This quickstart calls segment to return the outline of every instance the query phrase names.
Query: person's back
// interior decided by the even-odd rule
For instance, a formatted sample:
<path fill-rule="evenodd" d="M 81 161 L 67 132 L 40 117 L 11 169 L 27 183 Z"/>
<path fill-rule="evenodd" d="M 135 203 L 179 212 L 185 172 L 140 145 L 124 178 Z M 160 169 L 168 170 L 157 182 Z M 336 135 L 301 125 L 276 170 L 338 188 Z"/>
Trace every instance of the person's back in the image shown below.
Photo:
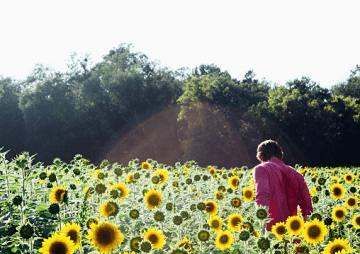
<path fill-rule="evenodd" d="M 297 207 L 299 205 L 305 218 L 312 212 L 311 200 L 307 186 L 302 175 L 291 167 L 286 165 L 280 158 L 282 158 L 282 150 L 275 141 L 269 140 L 259 145 L 258 152 L 258 159 L 263 162 L 255 167 L 255 174 L 254 174 L 256 185 L 256 201 L 259 205 L 263 205 L 269 207 L 269 216 L 272 220 L 267 224 L 267 228 L 269 231 L 274 224 L 280 221 L 285 221 L 290 216 L 297 214 Z"/>

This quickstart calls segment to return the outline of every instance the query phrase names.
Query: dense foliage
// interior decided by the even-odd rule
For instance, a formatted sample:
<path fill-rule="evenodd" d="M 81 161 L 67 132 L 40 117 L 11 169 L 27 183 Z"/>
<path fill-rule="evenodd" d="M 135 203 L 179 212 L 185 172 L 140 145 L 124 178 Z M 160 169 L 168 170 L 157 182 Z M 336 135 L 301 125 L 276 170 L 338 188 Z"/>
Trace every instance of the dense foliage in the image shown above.
<path fill-rule="evenodd" d="M 1 129 L 0 144 L 15 152 L 21 150 L 29 150 L 38 154 L 38 158 L 49 162 L 55 154 L 67 160 L 71 159 L 76 151 L 80 152 L 94 158 L 97 151 L 109 140 L 113 134 L 126 125 L 136 121 L 170 103 L 174 102 L 180 93 L 180 83 L 171 72 L 159 68 L 149 61 L 144 55 L 132 53 L 129 48 L 124 46 L 111 51 L 104 57 L 103 61 L 89 68 L 87 59 L 74 59 L 67 73 L 53 72 L 42 66 L 37 66 L 32 75 L 22 82 L 16 82 L 9 79 L 2 79 L 0 85 Z"/>
<path fill-rule="evenodd" d="M 233 168 L 225 170 L 210 166 L 205 168 L 198 166 L 195 162 L 177 163 L 173 166 L 164 165 L 152 160 L 141 162 L 137 160 L 130 161 L 127 165 L 111 164 L 104 160 L 98 167 L 78 154 L 68 164 L 56 158 L 51 165 L 46 166 L 41 163 L 34 163 L 32 158 L 26 152 L 7 162 L 4 152 L 0 154 L 0 252 L 4 254 L 11 253 L 67 254 L 80 253 L 124 253 L 129 250 L 133 253 L 175 253 L 179 254 L 194 253 L 316 253 L 328 254 L 340 253 L 359 253 L 360 247 L 359 168 L 297 168 L 299 172 L 304 175 L 312 196 L 314 211 L 305 223 L 300 212 L 283 222 L 274 225 L 271 232 L 264 230 L 264 226 L 267 221 L 267 209 L 256 205 L 254 198 L 255 193 L 252 170 L 242 167 Z"/>
<path fill-rule="evenodd" d="M 235 79 L 226 72 L 213 65 L 202 65 L 191 72 L 182 70 L 175 72 L 163 68 L 152 62 L 143 54 L 135 53 L 127 46 L 122 45 L 108 53 L 101 62 L 94 65 L 89 64 L 87 58 L 73 59 L 67 72 L 51 71 L 42 66 L 37 66 L 32 74 L 24 81 L 18 81 L 5 78 L 0 78 L 0 146 L 11 150 L 10 156 L 25 150 L 36 153 L 39 160 L 50 162 L 52 157 L 59 157 L 68 161 L 78 152 L 95 160 L 99 160 L 99 154 L 106 144 L 120 133 L 170 105 L 180 105 L 179 119 L 180 127 L 197 118 L 192 112 L 202 106 L 207 105 L 209 112 L 220 112 L 233 131 L 224 141 L 218 141 L 220 130 L 199 130 L 202 134 L 193 131 L 187 139 L 184 154 L 189 154 L 190 160 L 193 154 L 187 151 L 196 148 L 198 152 L 213 143 L 224 144 L 224 149 L 228 149 L 225 144 L 238 135 L 253 155 L 258 142 L 266 138 L 274 138 L 283 143 L 292 162 L 320 165 L 358 164 L 357 148 L 360 137 L 360 67 L 358 66 L 352 71 L 348 80 L 334 87 L 330 90 L 319 86 L 308 78 L 303 78 L 290 81 L 283 86 L 272 86 L 269 82 L 256 80 L 254 74 L 251 70 L 240 80 Z M 205 157 L 212 156 L 215 152 L 211 151 Z M 212 118 L 218 118 L 218 113 Z"/>
<path fill-rule="evenodd" d="M 357 93 L 360 86 L 360 67 L 357 67 L 357 71 L 352 72 L 348 82 L 335 87 L 333 91 L 321 87 L 308 78 L 303 78 L 288 82 L 285 86 L 270 87 L 266 82 L 258 82 L 250 71 L 243 80 L 234 80 L 227 72 L 221 72 L 218 68 L 211 67 L 194 74 L 185 81 L 184 93 L 179 99 L 180 104 L 184 105 L 183 116 L 186 121 L 186 113 L 189 109 L 192 102 L 199 101 L 208 102 L 224 112 L 230 122 L 238 128 L 244 139 L 252 138 L 254 129 L 257 137 L 264 138 L 270 137 L 279 140 L 287 146 L 293 146 L 298 149 L 296 162 L 325 165 L 334 164 L 359 164 L 356 148 L 360 139 L 360 98 Z"/>

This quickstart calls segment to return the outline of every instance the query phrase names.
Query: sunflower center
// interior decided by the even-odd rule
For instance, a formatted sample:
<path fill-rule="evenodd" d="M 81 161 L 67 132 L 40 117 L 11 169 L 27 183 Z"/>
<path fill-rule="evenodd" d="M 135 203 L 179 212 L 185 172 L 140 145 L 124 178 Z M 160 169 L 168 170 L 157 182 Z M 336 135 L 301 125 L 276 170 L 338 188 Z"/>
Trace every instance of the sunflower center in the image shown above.
<path fill-rule="evenodd" d="M 96 239 L 99 244 L 103 246 L 105 246 L 109 245 L 113 243 L 115 239 L 115 233 L 113 230 L 113 229 L 106 227 L 99 227 L 96 233 Z"/>
<path fill-rule="evenodd" d="M 49 251 L 50 254 L 66 254 L 68 249 L 67 250 L 67 246 L 62 242 L 55 242 L 51 244 Z"/>
<path fill-rule="evenodd" d="M 342 218 L 344 217 L 344 211 L 342 210 L 337 210 L 335 213 L 335 215 L 336 217 L 341 219 Z"/>
<path fill-rule="evenodd" d="M 317 225 L 313 225 L 309 227 L 308 232 L 308 236 L 313 239 L 315 239 L 319 237 L 321 232 L 319 227 Z"/>
<path fill-rule="evenodd" d="M 208 240 L 210 235 L 209 234 L 207 231 L 200 231 L 198 234 L 198 238 L 202 241 L 206 241 Z"/>
<path fill-rule="evenodd" d="M 240 206 L 240 200 L 238 199 L 234 199 L 232 200 L 232 204 L 235 208 L 236 207 Z"/>
<path fill-rule="evenodd" d="M 234 186 L 238 186 L 239 182 L 238 179 L 233 179 L 232 182 L 233 187 Z"/>
<path fill-rule="evenodd" d="M 57 201 L 62 201 L 65 191 L 61 189 L 57 190 L 55 193 L 55 197 Z"/>
<path fill-rule="evenodd" d="M 352 176 L 348 175 L 346 176 L 346 180 L 351 181 L 352 180 Z"/>
<path fill-rule="evenodd" d="M 151 243 L 154 244 L 158 243 L 159 241 L 159 239 L 157 235 L 155 234 L 150 234 L 148 238 Z"/>
<path fill-rule="evenodd" d="M 300 222 L 296 220 L 292 221 L 290 224 L 290 228 L 293 230 L 298 230 L 300 227 Z"/>
<path fill-rule="evenodd" d="M 225 244 L 229 241 L 229 237 L 226 235 L 222 235 L 220 238 L 220 242 L 223 244 Z"/>
<path fill-rule="evenodd" d="M 134 238 L 130 240 L 130 246 L 133 251 L 133 249 L 137 250 L 138 249 L 140 244 L 138 243 L 142 240 L 138 238 Z"/>
<path fill-rule="evenodd" d="M 207 203 L 206 206 L 206 210 L 207 212 L 211 212 L 214 211 L 215 207 L 213 203 Z"/>
<path fill-rule="evenodd" d="M 344 249 L 342 245 L 336 245 L 332 247 L 330 251 L 331 254 L 334 254 L 339 252 L 343 250 Z"/>
<path fill-rule="evenodd" d="M 76 230 L 70 230 L 69 232 L 68 230 L 67 236 L 69 236 L 71 240 L 75 243 L 76 243 L 78 239 L 78 235 Z"/>
<path fill-rule="evenodd" d="M 220 192 L 216 193 L 217 200 L 218 199 L 223 199 L 223 194 Z"/>
<path fill-rule="evenodd" d="M 219 221 L 217 220 L 213 220 L 211 224 L 213 228 L 218 228 L 220 225 Z"/>
<path fill-rule="evenodd" d="M 239 217 L 235 217 L 233 218 L 232 218 L 231 222 L 232 226 L 236 227 L 237 226 L 239 225 L 241 221 Z"/>
<path fill-rule="evenodd" d="M 333 189 L 333 194 L 336 196 L 340 196 L 342 194 L 342 190 L 340 188 L 336 187 Z"/>
<path fill-rule="evenodd" d="M 245 194 L 244 194 L 246 198 L 251 198 L 252 196 L 252 191 L 247 190 L 246 192 L 245 190 Z"/>
<path fill-rule="evenodd" d="M 355 221 L 357 225 L 360 225 L 360 216 L 356 217 Z"/>
<path fill-rule="evenodd" d="M 356 203 L 354 198 L 349 198 L 348 201 L 348 205 L 350 206 L 354 206 L 355 204 Z"/>
<path fill-rule="evenodd" d="M 280 235 L 281 235 L 285 234 L 286 230 L 284 226 L 280 226 L 276 228 L 276 232 Z"/>
<path fill-rule="evenodd" d="M 160 199 L 158 195 L 154 194 L 153 194 L 149 196 L 148 201 L 150 205 L 154 206 L 158 206 L 160 202 Z"/>

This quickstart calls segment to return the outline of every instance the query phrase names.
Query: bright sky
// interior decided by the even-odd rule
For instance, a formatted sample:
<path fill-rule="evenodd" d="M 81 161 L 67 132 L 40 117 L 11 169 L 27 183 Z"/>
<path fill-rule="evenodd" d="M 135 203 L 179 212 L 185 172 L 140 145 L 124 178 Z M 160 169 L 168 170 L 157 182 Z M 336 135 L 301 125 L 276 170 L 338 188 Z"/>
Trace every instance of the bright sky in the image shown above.
<path fill-rule="evenodd" d="M 105 0 L 97 1 L 85 0 L 50 0 L 0 0 L 0 75 L 22 78 L 31 73 L 35 63 L 41 63 L 63 71 L 71 53 L 90 54 L 93 61 L 97 61 L 112 48 L 124 42 L 133 44 L 135 50 L 143 52 L 162 65 L 175 69 L 182 67 L 191 67 L 204 63 L 215 63 L 236 77 L 242 77 L 246 70 L 253 69 L 259 78 L 265 77 L 271 81 L 279 83 L 304 75 L 308 75 L 325 86 L 333 85 L 347 78 L 351 69 L 360 63 L 360 0 L 305 0 L 299 1 L 281 0 L 251 0 L 247 1 L 235 0 L 204 0 L 119 0 L 115 1 Z"/>

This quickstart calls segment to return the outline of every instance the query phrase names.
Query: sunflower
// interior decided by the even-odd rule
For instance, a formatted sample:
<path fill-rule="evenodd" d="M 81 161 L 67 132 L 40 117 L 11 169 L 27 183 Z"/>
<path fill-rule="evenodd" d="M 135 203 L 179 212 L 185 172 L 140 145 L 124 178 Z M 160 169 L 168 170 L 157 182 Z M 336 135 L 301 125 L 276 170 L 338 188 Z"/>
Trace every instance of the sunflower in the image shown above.
<path fill-rule="evenodd" d="M 291 216 L 287 218 L 286 223 L 286 228 L 290 235 L 299 235 L 301 232 L 304 225 L 304 222 L 302 218 L 298 216 Z"/>
<path fill-rule="evenodd" d="M 100 180 L 104 178 L 104 172 L 100 169 L 95 169 L 91 174 L 91 176 L 95 179 L 100 179 Z"/>
<path fill-rule="evenodd" d="M 319 219 L 313 219 L 315 220 L 308 221 L 304 224 L 304 228 L 302 232 L 305 241 L 311 244 L 317 244 L 323 242 L 326 235 L 327 235 L 328 231 L 324 223 L 323 222 L 318 220 Z"/>
<path fill-rule="evenodd" d="M 215 196 L 217 200 L 221 200 L 224 199 L 224 195 L 223 192 L 219 191 L 216 191 L 215 194 Z"/>
<path fill-rule="evenodd" d="M 86 226 L 89 228 L 91 228 L 92 224 L 98 224 L 99 223 L 98 219 L 94 218 L 89 218 L 86 223 Z"/>
<path fill-rule="evenodd" d="M 260 208 L 258 209 L 257 209 L 256 213 L 256 217 L 259 219 L 263 220 L 267 218 L 268 217 L 268 213 L 266 209 L 264 208 Z"/>
<path fill-rule="evenodd" d="M 44 185 L 46 181 L 44 180 L 38 179 L 37 182 L 38 184 L 43 185 Z"/>
<path fill-rule="evenodd" d="M 307 172 L 307 168 L 300 168 L 299 172 L 300 174 L 305 175 Z"/>
<path fill-rule="evenodd" d="M 355 214 L 357 215 L 353 215 L 352 220 L 352 224 L 355 229 L 360 229 L 360 214 Z"/>
<path fill-rule="evenodd" d="M 158 169 L 154 172 L 154 176 L 160 177 L 159 178 L 159 183 L 163 183 L 167 182 L 167 181 L 169 178 L 169 171 L 165 169 Z"/>
<path fill-rule="evenodd" d="M 125 182 L 128 183 L 133 183 L 134 181 L 134 175 L 131 173 L 129 173 L 126 177 Z"/>
<path fill-rule="evenodd" d="M 104 194 L 106 192 L 107 188 L 105 185 L 106 184 L 101 183 L 97 183 L 99 184 L 96 184 L 95 188 L 95 192 L 98 194 Z"/>
<path fill-rule="evenodd" d="M 190 169 L 188 166 L 185 165 L 182 167 L 183 173 L 185 176 L 189 175 Z"/>
<path fill-rule="evenodd" d="M 116 184 L 113 187 L 113 189 L 118 191 L 119 192 L 118 197 L 121 199 L 119 200 L 124 200 L 127 196 L 129 193 L 129 191 L 127 187 L 124 183 L 120 182 Z"/>
<path fill-rule="evenodd" d="M 234 213 L 229 215 L 227 220 L 228 222 L 228 228 L 233 231 L 241 231 L 241 227 L 242 225 L 243 219 L 241 215 L 236 213 Z"/>
<path fill-rule="evenodd" d="M 215 175 L 216 171 L 216 168 L 214 166 L 210 166 L 209 165 L 208 170 L 211 175 Z"/>
<path fill-rule="evenodd" d="M 150 242 L 152 246 L 152 248 L 157 249 L 162 249 L 164 246 L 166 242 L 165 236 L 161 230 L 158 230 L 154 228 L 149 228 L 144 234 L 144 238 L 145 240 Z"/>
<path fill-rule="evenodd" d="M 158 191 L 154 189 L 150 189 L 150 190 L 146 192 L 144 199 L 145 205 L 146 203 L 147 208 L 151 210 L 156 208 L 160 206 L 162 202 L 162 196 L 161 192 Z"/>
<path fill-rule="evenodd" d="M 83 189 L 84 197 L 86 201 L 93 193 L 94 191 L 94 188 L 87 186 L 86 185 Z"/>
<path fill-rule="evenodd" d="M 344 239 L 338 238 L 328 243 L 325 248 L 323 252 L 323 254 L 344 254 L 351 253 L 352 251 L 352 249 L 347 239 Z"/>
<path fill-rule="evenodd" d="M 209 232 L 205 230 L 201 230 L 197 235 L 199 240 L 203 242 L 207 241 L 207 239 L 208 241 L 210 237 L 210 233 Z"/>
<path fill-rule="evenodd" d="M 254 197 L 255 197 L 253 188 L 251 187 L 244 187 L 242 190 L 243 196 L 243 200 L 247 202 L 253 201 Z"/>
<path fill-rule="evenodd" d="M 61 203 L 67 199 L 67 190 L 62 186 L 56 186 L 52 188 L 49 195 L 49 199 L 52 204 L 55 203 Z"/>
<path fill-rule="evenodd" d="M 224 250 L 229 249 L 232 245 L 234 241 L 234 238 L 230 231 L 219 231 L 216 236 L 215 240 L 215 244 L 216 248 L 220 250 Z"/>
<path fill-rule="evenodd" d="M 119 208 L 117 204 L 115 202 L 111 201 L 108 201 L 104 203 L 100 206 L 100 214 L 106 217 L 114 216 L 118 214 L 119 210 Z"/>
<path fill-rule="evenodd" d="M 213 217 L 212 215 L 208 221 L 208 223 L 210 227 L 211 228 L 216 231 L 221 230 L 222 226 L 223 223 L 221 218 L 219 216 L 215 215 Z"/>
<path fill-rule="evenodd" d="M 206 202 L 205 200 L 205 207 L 206 213 L 207 211 L 210 215 L 214 215 L 217 214 L 217 204 L 216 202 L 211 200 L 207 200 Z"/>
<path fill-rule="evenodd" d="M 312 197 L 316 196 L 317 192 L 317 190 L 315 186 L 314 186 L 310 189 L 310 193 L 311 197 Z"/>
<path fill-rule="evenodd" d="M 354 179 L 354 174 L 353 174 L 350 172 L 349 172 L 344 175 L 344 180 L 348 183 L 352 183 Z"/>
<path fill-rule="evenodd" d="M 335 175 L 331 177 L 331 182 L 334 183 L 339 183 L 340 180 L 338 176 Z"/>
<path fill-rule="evenodd" d="M 345 190 L 343 186 L 344 185 L 338 184 L 340 183 L 335 183 L 330 186 L 330 190 L 331 196 L 334 200 L 342 199 L 344 196 Z"/>
<path fill-rule="evenodd" d="M 332 219 L 335 221 L 339 222 L 343 221 L 346 215 L 347 211 L 345 207 L 341 206 L 334 206 L 332 210 Z"/>
<path fill-rule="evenodd" d="M 188 252 L 192 252 L 193 248 L 190 238 L 187 236 L 184 237 L 175 245 L 180 248 L 185 248 L 183 249 L 190 251 Z M 180 252 L 183 253 L 185 252 Z"/>
<path fill-rule="evenodd" d="M 92 224 L 88 237 L 92 245 L 98 249 L 100 253 L 111 253 L 111 251 L 115 249 L 123 242 L 124 238 L 123 234 L 121 232 L 117 227 L 117 226 L 111 223 L 107 222 L 101 222 L 98 224 Z"/>
<path fill-rule="evenodd" d="M 271 231 L 275 236 L 278 240 L 282 240 L 284 237 L 287 231 L 286 227 L 284 222 L 279 222 L 275 224 L 274 224 L 271 229 Z"/>
<path fill-rule="evenodd" d="M 233 176 L 228 179 L 228 184 L 230 187 L 230 188 L 234 190 L 238 188 L 240 181 L 239 177 L 237 176 Z"/>
<path fill-rule="evenodd" d="M 348 197 L 346 201 L 346 207 L 350 209 L 353 209 L 357 207 L 358 203 L 358 201 L 356 197 L 354 196 L 350 196 L 352 197 Z"/>
<path fill-rule="evenodd" d="M 231 205 L 236 208 L 240 207 L 241 205 L 241 199 L 237 197 L 233 198 L 231 201 Z"/>
<path fill-rule="evenodd" d="M 59 233 L 70 238 L 74 245 L 75 250 L 79 248 L 81 243 L 81 226 L 75 223 L 68 223 L 64 225 L 64 226 Z"/>
<path fill-rule="evenodd" d="M 258 231 L 254 230 L 253 233 L 253 234 L 257 239 L 260 235 L 260 233 Z"/>
<path fill-rule="evenodd" d="M 146 161 L 141 163 L 141 167 L 142 169 L 146 169 L 147 170 L 152 169 L 152 165 Z"/>
<path fill-rule="evenodd" d="M 57 233 L 56 233 L 51 236 L 51 237 L 47 239 L 42 242 L 42 246 L 39 250 L 39 254 L 73 254 L 75 250 L 74 244 L 70 238 L 61 234 Z"/>
<path fill-rule="evenodd" d="M 136 251 L 139 252 L 140 246 L 140 242 L 141 244 L 142 238 L 140 237 L 135 237 L 131 239 L 130 242 L 130 248 L 132 251 Z"/>

